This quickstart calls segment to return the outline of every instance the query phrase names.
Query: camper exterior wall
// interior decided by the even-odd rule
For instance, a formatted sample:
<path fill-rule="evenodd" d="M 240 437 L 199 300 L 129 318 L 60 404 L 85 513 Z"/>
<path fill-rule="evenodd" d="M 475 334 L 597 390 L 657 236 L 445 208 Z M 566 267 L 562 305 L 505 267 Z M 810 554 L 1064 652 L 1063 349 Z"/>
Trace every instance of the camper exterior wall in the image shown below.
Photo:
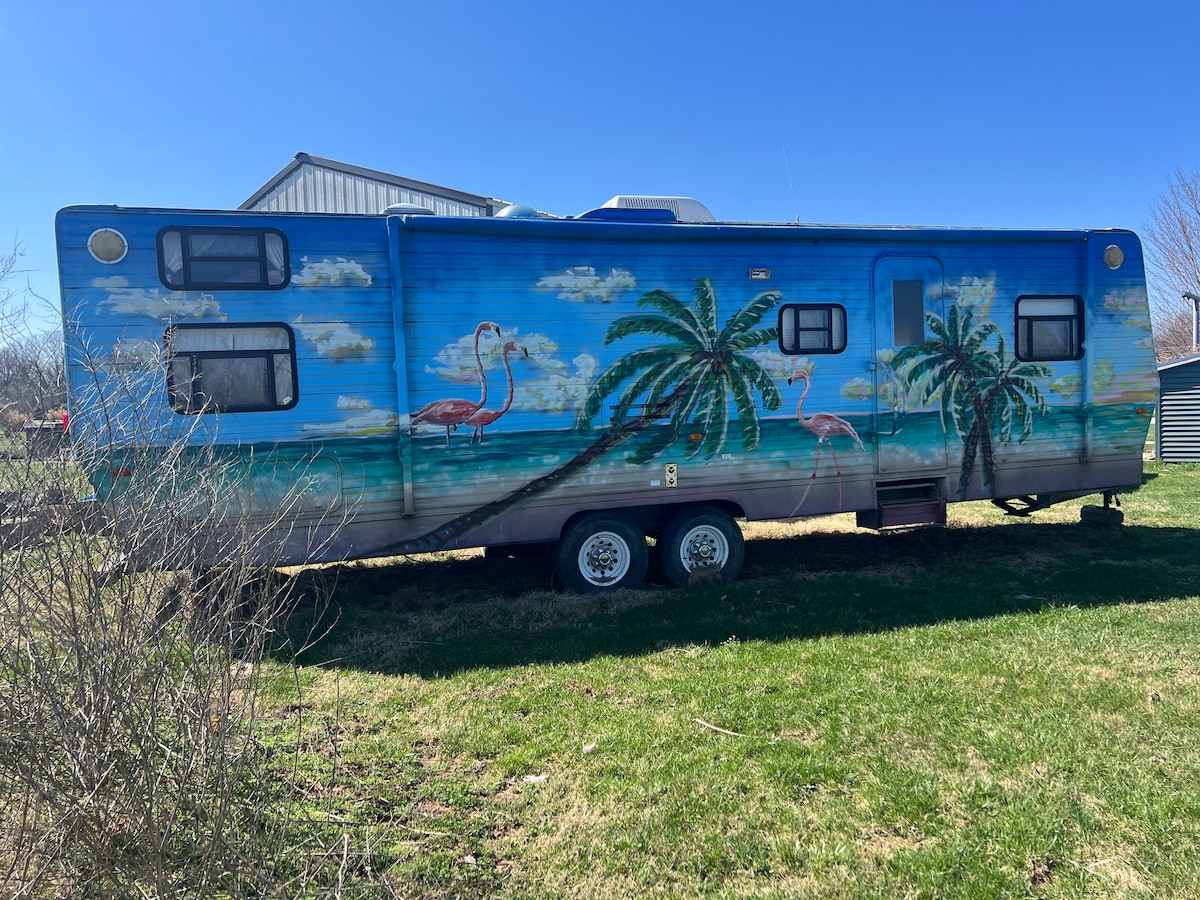
<path fill-rule="evenodd" d="M 704 502 L 753 519 L 877 509 L 885 488 L 928 483 L 942 501 L 1105 490 L 1140 483 L 1142 449 L 1156 388 L 1140 243 L 1131 232 L 982 230 L 667 224 L 566 220 L 206 212 L 77 207 L 59 212 L 58 229 L 74 442 L 120 452 L 124 441 L 218 446 L 239 461 L 233 504 L 246 516 L 270 517 L 289 490 L 303 495 L 273 561 L 310 561 L 321 537 L 320 560 L 433 549 L 557 540 L 573 516 L 590 510 L 624 510 L 644 531 L 655 532 L 680 508 Z M 189 414 L 173 411 L 167 383 L 174 328 L 241 324 L 293 335 L 295 358 L 295 402 L 267 410 Z M 171 290 L 160 279 L 159 234 L 165 229 L 271 229 L 285 234 L 290 278 L 285 285 Z M 100 263 L 87 251 L 89 236 L 106 227 L 124 234 L 130 250 L 118 263 Z M 93 474 L 100 497 L 122 491 L 107 463 Z"/>

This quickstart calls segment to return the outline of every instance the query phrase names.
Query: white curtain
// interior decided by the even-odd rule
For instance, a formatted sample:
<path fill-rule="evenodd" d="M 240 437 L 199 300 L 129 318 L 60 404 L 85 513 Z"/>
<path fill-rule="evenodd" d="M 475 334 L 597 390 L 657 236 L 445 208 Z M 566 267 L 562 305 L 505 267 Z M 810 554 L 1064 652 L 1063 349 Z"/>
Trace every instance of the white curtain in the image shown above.
<path fill-rule="evenodd" d="M 182 282 L 182 250 L 180 233 L 176 231 L 168 231 L 163 233 L 161 241 L 164 267 L 167 277 L 167 281 L 172 284 L 178 284 Z"/>
<path fill-rule="evenodd" d="M 270 405 L 273 385 L 275 405 L 290 406 L 295 397 L 292 346 L 288 330 L 279 326 L 248 326 L 244 327 L 176 328 L 170 332 L 168 339 L 171 384 L 179 411 L 198 412 L 210 403 L 221 409 Z M 199 371 L 192 371 L 190 353 L 215 353 L 199 360 Z M 199 377 L 205 396 L 196 396 L 194 382 Z M 250 356 L 220 356 L 224 353 L 247 352 L 257 354 Z"/>
<path fill-rule="evenodd" d="M 177 328 L 170 333 L 169 344 L 172 353 L 218 351 L 290 350 L 291 344 L 287 330 L 278 326 L 241 326 L 243 327 Z"/>
<path fill-rule="evenodd" d="M 194 260 L 201 260 L 209 256 L 234 257 L 257 259 L 259 255 L 257 233 L 236 234 L 222 233 L 205 234 L 201 232 L 188 234 L 189 257 Z M 183 256 L 181 231 L 171 230 L 163 233 L 161 241 L 164 267 L 168 283 L 174 285 L 183 283 Z M 268 232 L 264 234 L 268 271 L 268 283 L 274 285 L 282 283 L 286 265 L 283 237 L 278 233 Z"/>

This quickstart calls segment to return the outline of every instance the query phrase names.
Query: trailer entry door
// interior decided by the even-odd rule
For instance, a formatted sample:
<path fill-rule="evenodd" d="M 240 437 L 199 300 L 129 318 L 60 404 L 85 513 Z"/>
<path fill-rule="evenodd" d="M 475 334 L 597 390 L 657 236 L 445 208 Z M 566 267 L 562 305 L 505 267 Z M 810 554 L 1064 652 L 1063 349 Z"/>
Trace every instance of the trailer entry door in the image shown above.
<path fill-rule="evenodd" d="M 874 281 L 875 358 L 871 363 L 874 372 L 877 472 L 889 474 L 910 472 L 918 476 L 944 470 L 947 464 L 946 435 L 935 407 L 919 408 L 916 394 L 908 389 L 903 376 L 890 365 L 896 353 L 904 347 L 922 345 L 932 337 L 926 315 L 944 317 L 942 264 L 937 258 L 920 256 L 886 256 L 876 260 Z"/>

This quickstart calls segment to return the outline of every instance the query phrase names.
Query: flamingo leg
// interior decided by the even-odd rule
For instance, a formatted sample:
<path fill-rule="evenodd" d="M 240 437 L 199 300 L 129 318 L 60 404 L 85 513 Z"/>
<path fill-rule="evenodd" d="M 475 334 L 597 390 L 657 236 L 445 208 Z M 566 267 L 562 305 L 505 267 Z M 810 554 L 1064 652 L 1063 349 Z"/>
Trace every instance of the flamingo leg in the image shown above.
<path fill-rule="evenodd" d="M 838 489 L 838 509 L 841 510 L 843 504 L 842 501 L 842 486 L 840 465 L 831 441 L 829 443 L 832 456 L 835 463 Z"/>
<path fill-rule="evenodd" d="M 801 498 L 791 514 L 791 517 L 795 517 L 806 500 L 816 479 L 822 445 L 822 441 L 818 439 L 817 452 L 814 462 L 814 466 L 807 486 Z"/>

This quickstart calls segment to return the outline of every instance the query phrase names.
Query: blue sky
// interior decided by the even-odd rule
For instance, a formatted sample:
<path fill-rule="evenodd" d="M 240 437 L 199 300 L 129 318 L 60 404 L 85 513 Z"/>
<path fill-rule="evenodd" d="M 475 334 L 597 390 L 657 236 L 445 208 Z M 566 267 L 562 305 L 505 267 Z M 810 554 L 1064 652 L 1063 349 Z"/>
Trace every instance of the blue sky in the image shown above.
<path fill-rule="evenodd" d="M 1200 168 L 1200 5 L 1191 0 L 1129 2 L 783 2 L 462 0 L 316 3 L 211 0 L 201 4 L 59 2 L 13 3 L 0 12 L 0 72 L 6 100 L 0 148 L 0 247 L 24 244 L 23 272 L 12 284 L 58 299 L 52 223 L 56 209 L 72 203 L 235 208 L 301 151 L 571 216 L 619 193 L 683 194 L 699 198 L 721 219 L 839 223 L 1141 228 L 1172 171 Z"/>

